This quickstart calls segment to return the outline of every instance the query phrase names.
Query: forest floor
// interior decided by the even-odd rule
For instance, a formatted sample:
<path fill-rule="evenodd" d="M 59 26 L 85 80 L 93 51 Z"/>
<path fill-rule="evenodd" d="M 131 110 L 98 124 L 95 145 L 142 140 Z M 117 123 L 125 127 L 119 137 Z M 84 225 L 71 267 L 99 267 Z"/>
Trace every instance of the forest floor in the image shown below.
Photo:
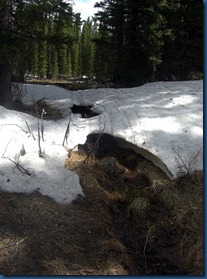
<path fill-rule="evenodd" d="M 50 198 L 37 192 L 31 194 L 0 192 L 0 274 L 9 275 L 203 275 L 203 173 L 197 171 L 191 174 L 184 175 L 172 181 L 167 178 L 160 170 L 151 163 L 138 155 L 129 157 L 124 150 L 119 150 L 119 156 L 99 159 L 88 156 L 82 151 L 72 152 L 71 156 L 65 161 L 65 167 L 73 170 L 79 174 L 82 188 L 85 195 L 77 198 L 72 204 L 66 205 L 58 204 Z"/>
<path fill-rule="evenodd" d="M 203 275 L 203 172 L 197 171 L 183 175 L 174 180 L 170 180 L 163 172 L 143 157 L 128 150 L 120 149 L 104 158 L 93 158 L 81 150 L 72 152 L 70 157 L 65 160 L 65 167 L 76 172 L 80 178 L 80 183 L 86 196 L 80 196 L 72 203 L 68 205 L 58 204 L 52 199 L 37 192 L 32 194 L 0 192 L 0 274 L 9 275 Z M 62 117 L 55 114 L 53 118 L 57 119 Z M 33 108 L 32 115 L 36 113 Z M 29 109 L 24 107 L 23 111 Z"/>

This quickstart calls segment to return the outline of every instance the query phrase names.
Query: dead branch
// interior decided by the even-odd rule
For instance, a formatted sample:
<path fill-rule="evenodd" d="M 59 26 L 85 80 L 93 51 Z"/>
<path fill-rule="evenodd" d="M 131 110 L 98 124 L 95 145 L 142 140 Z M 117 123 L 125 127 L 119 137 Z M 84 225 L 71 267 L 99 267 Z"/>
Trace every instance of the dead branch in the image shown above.
<path fill-rule="evenodd" d="M 47 112 L 43 109 L 42 108 L 41 119 L 41 131 L 42 141 L 44 141 L 44 131 L 43 118 L 46 113 L 47 115 Z"/>
<path fill-rule="evenodd" d="M 12 137 L 9 142 L 8 142 L 4 151 L 1 157 L 1 158 L 7 158 L 5 157 L 4 157 L 4 153 L 5 154 L 7 149 L 9 145 L 13 139 L 13 137 Z"/>
<path fill-rule="evenodd" d="M 23 175 L 26 174 L 29 176 L 32 174 L 29 172 L 23 167 L 18 163 L 13 160 L 9 158 L 6 158 L 9 160 L 16 165 L 16 166 Z"/>
<path fill-rule="evenodd" d="M 15 101 L 19 101 L 21 102 L 24 97 L 25 96 L 27 92 L 26 93 L 26 88 L 23 88 L 23 85 L 17 82 L 12 82 L 11 86 L 12 96 L 12 100 Z"/>
<path fill-rule="evenodd" d="M 96 141 L 92 149 L 91 153 L 96 152 L 99 146 L 100 138 L 102 135 L 105 129 L 105 125 L 104 123 L 104 127 Z"/>
<path fill-rule="evenodd" d="M 36 102 L 33 100 L 33 103 L 37 114 L 38 122 L 38 130 L 37 128 L 38 132 L 38 141 L 39 153 L 39 157 L 43 157 L 43 155 L 41 147 L 41 142 L 40 144 L 41 138 L 41 134 L 40 129 L 41 131 L 40 126 L 40 120 L 41 116 L 39 114 Z"/>
<path fill-rule="evenodd" d="M 192 167 L 198 157 L 200 153 L 203 148 L 204 147 L 201 147 L 196 154 L 191 160 L 189 164 L 190 171 L 191 169 L 192 171 Z"/>
<path fill-rule="evenodd" d="M 40 139 L 41 138 L 40 134 L 40 130 L 39 117 L 38 120 L 38 141 L 39 153 L 39 157 L 42 157 L 42 153 Z"/>
<path fill-rule="evenodd" d="M 203 148 L 202 146 L 197 153 L 193 157 L 189 162 L 185 162 L 183 158 L 182 153 L 183 149 L 180 147 L 176 147 L 173 143 L 171 147 L 171 148 L 176 157 L 175 158 L 176 163 L 179 170 L 180 170 L 180 173 L 182 176 L 183 172 L 189 173 L 188 174 L 192 172 L 192 169 L 195 162 L 200 153 Z"/>
<path fill-rule="evenodd" d="M 104 123 L 104 127 L 96 141 L 93 146 L 91 150 L 87 156 L 81 164 L 72 169 L 73 170 L 74 170 L 83 165 L 88 159 L 88 158 L 92 156 L 92 154 L 96 152 L 99 146 L 100 137 L 101 137 L 105 129 L 105 125 Z"/>
<path fill-rule="evenodd" d="M 17 124 L 4 124 L 0 125 L 1 126 L 16 126 L 20 128 L 23 132 L 28 133 L 28 131 L 24 130 L 22 127 Z"/>
<path fill-rule="evenodd" d="M 62 144 L 64 148 L 65 146 L 65 141 L 67 145 L 68 143 L 68 138 L 70 130 L 71 116 L 71 112 L 70 114 L 69 121 L 66 128 L 65 135 L 64 134 L 63 144 Z"/>
<path fill-rule="evenodd" d="M 64 147 L 68 153 L 67 156 L 69 159 L 71 155 L 73 150 L 78 146 L 78 144 L 76 145 L 72 148 L 70 149 L 71 148 L 66 148 L 64 145 Z"/>
<path fill-rule="evenodd" d="M 30 134 L 31 136 L 32 134 L 33 139 L 36 140 L 34 135 L 31 130 L 29 125 L 24 116 L 21 114 L 21 115 L 24 120 Z"/>

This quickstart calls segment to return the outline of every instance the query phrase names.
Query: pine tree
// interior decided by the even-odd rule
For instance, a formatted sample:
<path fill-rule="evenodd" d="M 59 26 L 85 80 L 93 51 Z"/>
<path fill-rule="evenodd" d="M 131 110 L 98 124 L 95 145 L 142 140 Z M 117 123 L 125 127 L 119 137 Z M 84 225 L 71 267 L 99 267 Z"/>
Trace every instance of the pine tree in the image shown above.
<path fill-rule="evenodd" d="M 127 61 L 123 64 L 126 66 L 126 74 L 125 78 L 126 84 L 137 85 L 145 83 L 149 81 L 155 81 L 156 69 L 160 62 L 160 48 L 162 44 L 162 35 L 160 32 L 160 25 L 163 17 L 159 13 L 159 6 L 162 1 L 141 0 L 137 1 L 133 0 L 128 0 L 126 4 L 126 10 L 125 39 L 124 55 Z"/>
<path fill-rule="evenodd" d="M 59 72 L 58 63 L 58 56 L 57 51 L 55 47 L 56 46 L 52 46 L 52 72 L 51 70 L 52 78 L 55 79 L 56 79 Z"/>
<path fill-rule="evenodd" d="M 105 60 L 106 69 L 111 64 L 110 69 L 112 73 L 108 72 L 108 78 L 117 83 L 126 86 L 132 86 L 159 79 L 178 79 L 182 80 L 201 76 L 202 70 L 202 4 L 201 0 L 197 1 L 174 0 L 160 0 L 156 1 L 148 0 L 106 0 L 96 3 L 96 7 L 103 9 L 96 14 L 96 18 L 99 22 L 99 35 L 95 37 L 96 45 L 96 61 L 101 59 L 100 57 L 107 53 L 109 58 Z M 97 76 L 104 76 L 96 62 L 96 68 Z"/>
<path fill-rule="evenodd" d="M 58 52 L 58 62 L 59 74 L 64 75 L 66 74 L 67 64 L 67 49 L 66 45 L 61 45 L 60 47 L 59 45 Z"/>
<path fill-rule="evenodd" d="M 104 36 L 103 40 L 99 39 L 99 46 L 103 46 L 100 44 L 105 44 L 112 55 L 110 58 L 113 62 L 111 66 L 113 69 L 112 80 L 117 83 L 125 86 L 141 84 L 154 78 L 154 72 L 156 64 L 159 63 L 159 44 L 152 38 L 160 39 L 156 30 L 158 27 L 157 7 L 160 1 L 142 0 L 128 0 L 114 1 L 106 0 L 98 3 L 96 6 L 102 8 L 102 12 L 97 13 L 97 18 L 100 22 Z"/>
<path fill-rule="evenodd" d="M 71 26 L 72 22 L 72 7 L 70 1 L 58 0 L 25 0 L 21 1 L 17 0 L 5 0 L 0 2 L 0 86 L 1 90 L 0 101 L 1 104 L 6 104 L 7 100 L 12 100 L 11 96 L 11 73 L 12 73 L 22 78 L 27 71 L 31 71 L 35 74 L 37 74 L 42 77 L 48 75 L 51 66 L 49 59 L 47 63 L 49 43 L 56 44 L 58 41 L 60 45 L 64 44 L 67 45 L 72 43 L 73 38 L 67 36 L 67 33 L 55 32 L 45 32 L 45 28 L 48 28 L 48 21 L 52 21 L 56 26 L 58 21 L 62 27 L 61 22 L 67 23 L 67 27 Z M 30 52 L 33 48 L 34 53 Z"/>
<path fill-rule="evenodd" d="M 72 56 L 71 52 L 71 49 L 72 48 L 68 47 L 67 52 L 67 75 L 68 77 L 72 77 L 72 63 L 71 54 Z"/>
<path fill-rule="evenodd" d="M 95 47 L 94 56 L 94 71 L 96 78 L 97 81 L 105 83 L 113 79 L 113 68 L 114 62 L 112 54 L 108 42 L 108 34 L 102 24 L 100 24 L 94 35 L 93 40 L 95 44 L 94 49 Z"/>
<path fill-rule="evenodd" d="M 203 66 L 203 3 L 201 0 L 195 1 L 191 0 L 187 1 L 183 0 L 175 0 L 177 1 L 168 0 L 162 8 L 162 12 L 165 18 L 164 26 L 165 32 L 163 42 L 164 43 L 162 51 L 162 62 L 159 67 L 159 79 L 176 80 L 182 80 L 196 78 L 202 78 Z"/>
<path fill-rule="evenodd" d="M 72 65 L 72 76 L 74 77 L 78 77 L 79 75 L 79 45 L 76 43 L 74 43 L 72 47 L 72 55 L 71 59 Z"/>
<path fill-rule="evenodd" d="M 94 48 L 92 40 L 92 23 L 90 20 L 90 18 L 88 18 L 88 20 L 84 22 L 81 37 L 81 74 L 84 75 L 89 76 L 87 77 L 92 78 L 93 74 L 94 56 Z"/>
<path fill-rule="evenodd" d="M 32 75 L 35 76 L 39 75 L 38 74 L 38 44 L 39 43 L 35 42 L 34 41 L 33 48 L 32 62 L 31 67 Z"/>
<path fill-rule="evenodd" d="M 46 78 L 47 74 L 47 46 L 46 41 L 41 41 L 38 46 L 38 74 L 39 78 Z"/>
<path fill-rule="evenodd" d="M 81 27 L 81 20 L 80 13 L 76 13 L 74 16 L 74 20 L 73 25 L 72 32 L 74 39 L 71 49 L 71 61 L 72 77 L 78 77 L 80 74 L 81 63 L 80 58 L 80 45 Z"/>

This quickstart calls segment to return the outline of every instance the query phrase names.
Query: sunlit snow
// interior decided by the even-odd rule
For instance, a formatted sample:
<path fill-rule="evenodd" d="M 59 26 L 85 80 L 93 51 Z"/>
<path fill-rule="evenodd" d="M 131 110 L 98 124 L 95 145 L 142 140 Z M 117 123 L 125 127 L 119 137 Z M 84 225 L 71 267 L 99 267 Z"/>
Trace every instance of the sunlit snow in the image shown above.
<path fill-rule="evenodd" d="M 70 125 L 67 148 L 72 148 L 79 143 L 83 144 L 88 134 L 96 132 L 104 132 L 127 141 L 126 146 L 131 147 L 163 170 L 171 179 L 179 175 L 179 166 L 185 165 L 184 171 L 203 170 L 203 81 L 184 81 L 182 82 L 159 82 L 147 84 L 139 87 L 126 89 L 102 89 L 78 91 L 69 91 L 55 86 L 43 85 L 22 85 L 26 93 L 22 101 L 28 104 L 43 99 L 49 105 L 62 111 L 64 118 L 57 120 L 44 120 L 44 142 L 40 141 L 43 157 L 39 157 L 39 153 L 37 126 L 37 118 L 24 113 L 13 111 L 0 107 L 0 135 L 1 139 L 0 152 L 0 188 L 5 191 L 30 193 L 36 190 L 43 194 L 52 197 L 56 202 L 67 204 L 74 200 L 79 194 L 83 195 L 78 175 L 64 167 L 64 161 L 67 156 L 67 152 L 62 145 L 67 125 L 70 119 Z M 100 115 L 90 118 L 82 118 L 77 114 L 72 114 L 70 109 L 74 104 L 84 106 L 93 105 L 93 111 Z M 24 168 L 19 169 L 15 162 Z M 129 143 L 134 145 L 127 145 Z"/>

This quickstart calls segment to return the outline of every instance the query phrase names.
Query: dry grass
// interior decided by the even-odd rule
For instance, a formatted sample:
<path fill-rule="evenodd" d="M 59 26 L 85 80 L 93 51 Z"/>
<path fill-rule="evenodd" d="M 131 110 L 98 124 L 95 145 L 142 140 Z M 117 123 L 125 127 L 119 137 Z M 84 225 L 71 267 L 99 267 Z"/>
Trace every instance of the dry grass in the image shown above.
<path fill-rule="evenodd" d="M 115 237 L 115 232 L 113 232 L 110 215 L 106 209 L 100 207 L 97 213 L 97 206 L 93 205 L 92 201 L 80 201 L 73 205 L 67 206 L 59 205 L 48 198 L 44 197 L 37 193 L 31 195 L 17 194 L 1 193 L 1 200 L 6 201 L 6 209 L 4 215 L 4 220 L 1 226 L 1 235 L 0 250 L 1 258 L 0 265 L 2 274 L 59 274 L 63 275 L 76 274 L 107 274 L 106 260 L 110 262 L 108 252 L 111 248 L 111 243 L 118 241 Z M 120 253 L 120 249 L 113 249 L 110 253 L 111 260 L 115 260 Z M 108 240 L 109 246 L 106 245 L 105 240 Z"/>
<path fill-rule="evenodd" d="M 158 275 L 166 274 L 176 275 L 203 274 L 203 257 L 202 253 L 203 239 L 203 181 L 201 172 L 197 172 L 170 182 L 163 174 L 159 175 L 156 168 L 146 161 L 141 164 L 139 170 L 131 170 L 124 167 L 124 172 L 120 174 L 106 172 L 99 161 L 89 159 L 83 164 L 86 155 L 74 152 L 70 158 L 66 160 L 65 166 L 74 169 L 79 175 L 85 197 L 79 197 L 70 205 L 59 205 L 51 199 L 36 192 L 30 195 L 0 192 L 0 273 L 7 275 L 120 275 Z"/>

